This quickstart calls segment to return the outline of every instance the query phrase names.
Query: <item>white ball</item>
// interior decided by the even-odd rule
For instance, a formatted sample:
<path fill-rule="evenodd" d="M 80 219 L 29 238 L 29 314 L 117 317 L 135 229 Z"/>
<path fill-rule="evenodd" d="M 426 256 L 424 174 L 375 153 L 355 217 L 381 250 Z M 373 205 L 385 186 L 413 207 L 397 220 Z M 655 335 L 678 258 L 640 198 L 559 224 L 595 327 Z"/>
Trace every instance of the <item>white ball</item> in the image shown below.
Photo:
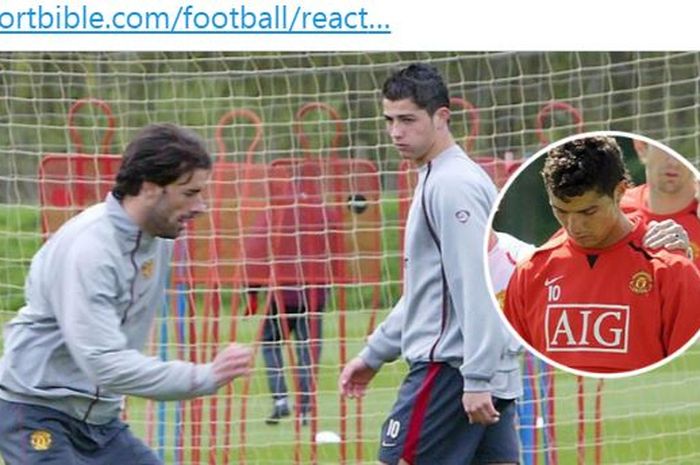
<path fill-rule="evenodd" d="M 320 431 L 316 433 L 315 438 L 316 443 L 321 444 L 336 444 L 341 442 L 341 437 L 336 433 L 332 431 Z"/>
<path fill-rule="evenodd" d="M 536 420 L 536 425 L 534 426 L 538 429 L 540 429 L 544 428 L 544 420 L 542 416 L 538 416 Z"/>

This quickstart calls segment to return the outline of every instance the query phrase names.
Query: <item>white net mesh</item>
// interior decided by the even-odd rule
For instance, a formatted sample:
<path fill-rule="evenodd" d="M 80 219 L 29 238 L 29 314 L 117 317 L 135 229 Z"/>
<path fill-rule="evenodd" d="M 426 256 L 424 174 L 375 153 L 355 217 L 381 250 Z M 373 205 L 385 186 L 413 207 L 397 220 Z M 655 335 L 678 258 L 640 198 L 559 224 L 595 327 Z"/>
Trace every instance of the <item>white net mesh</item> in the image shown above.
<path fill-rule="evenodd" d="M 210 194 L 211 211 L 179 241 L 169 301 L 156 324 L 151 352 L 170 358 L 208 360 L 217 346 L 231 339 L 259 345 L 269 289 L 288 290 L 301 273 L 313 289 L 330 288 L 323 316 L 322 334 L 312 328 L 310 337 L 323 343 L 312 392 L 313 419 L 306 427 L 287 419 L 275 427 L 263 422 L 273 408 L 261 355 L 249 383 L 237 381 L 233 390 L 201 401 L 161 404 L 130 398 L 127 416 L 135 431 L 161 453 L 167 463 L 374 463 L 380 426 L 392 404 L 405 367 L 401 363 L 384 367 L 362 404 L 340 401 L 335 380 L 344 361 L 358 352 L 366 335 L 400 296 L 400 231 L 410 183 L 385 135 L 379 88 L 390 71 L 416 60 L 429 61 L 442 70 L 456 103 L 452 130 L 500 182 L 508 173 L 488 162 L 521 159 L 535 152 L 543 143 L 582 130 L 613 129 L 644 134 L 666 143 L 697 164 L 700 159 L 699 114 L 700 54 L 696 53 L 149 53 L 119 53 L 2 53 L 0 62 L 0 316 L 6 322 L 23 303 L 22 289 L 30 259 L 45 237 L 67 217 L 103 196 L 115 169 L 105 154 L 118 153 L 139 128 L 150 122 L 172 122 L 192 128 L 207 140 L 218 161 Z M 692 464 L 700 463 L 700 397 L 693 385 L 700 379 L 700 352 L 697 347 L 660 370 L 633 379 L 605 382 L 596 414 L 596 383 L 587 380 L 581 395 L 575 377 L 556 373 L 552 398 L 541 372 L 533 373 L 534 398 L 525 404 L 536 408 L 525 444 L 525 463 Z M 305 346 L 293 341 L 281 346 L 291 406 L 299 402 L 299 374 L 291 362 Z M 329 210 L 306 232 L 299 232 L 304 207 Z M 333 431 L 341 437 L 340 444 L 313 440 L 317 431 Z M 251 253 L 244 239 L 257 234 L 264 254 Z M 257 290 L 258 313 L 252 311 L 250 290 Z"/>

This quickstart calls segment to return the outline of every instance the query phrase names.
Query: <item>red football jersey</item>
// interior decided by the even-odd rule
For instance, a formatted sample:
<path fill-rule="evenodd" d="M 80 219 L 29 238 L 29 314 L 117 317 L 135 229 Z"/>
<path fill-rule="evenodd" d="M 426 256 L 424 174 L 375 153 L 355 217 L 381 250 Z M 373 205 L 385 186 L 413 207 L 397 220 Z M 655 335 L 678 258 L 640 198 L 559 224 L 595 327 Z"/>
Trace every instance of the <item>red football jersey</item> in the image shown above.
<path fill-rule="evenodd" d="M 644 184 L 627 190 L 621 201 L 621 207 L 625 213 L 640 216 L 646 224 L 650 221 L 661 221 L 667 219 L 671 219 L 683 226 L 689 235 L 690 244 L 693 254 L 695 266 L 700 270 L 700 220 L 697 216 L 698 201 L 694 199 L 689 205 L 677 212 L 672 214 L 659 215 L 652 212 L 648 209 L 648 185 Z"/>
<path fill-rule="evenodd" d="M 606 249 L 585 249 L 577 245 L 561 230 L 527 260 L 519 264 L 507 288 L 504 313 L 515 330 L 535 349 L 552 360 L 572 368 L 595 373 L 616 373 L 639 369 L 661 360 L 686 344 L 700 328 L 700 273 L 687 258 L 663 250 L 651 252 L 641 246 L 645 224 L 637 219 L 634 229 L 620 241 Z"/>

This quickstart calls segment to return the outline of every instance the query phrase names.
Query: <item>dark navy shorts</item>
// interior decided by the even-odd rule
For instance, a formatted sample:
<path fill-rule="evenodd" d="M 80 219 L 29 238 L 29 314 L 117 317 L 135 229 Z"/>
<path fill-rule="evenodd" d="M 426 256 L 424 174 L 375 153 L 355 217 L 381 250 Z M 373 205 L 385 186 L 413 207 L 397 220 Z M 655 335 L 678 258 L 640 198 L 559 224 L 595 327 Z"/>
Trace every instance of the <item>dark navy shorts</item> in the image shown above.
<path fill-rule="evenodd" d="M 476 465 L 495 463 L 519 463 L 519 442 L 516 430 L 516 408 L 514 400 L 494 399 L 494 403 L 501 415 L 499 422 L 493 425 L 485 426 L 470 423 L 462 405 L 463 378 L 459 370 L 443 363 L 417 363 L 412 365 L 399 391 L 397 400 L 381 431 L 379 460 L 389 465 L 395 465 L 402 459 L 412 465 Z"/>
<path fill-rule="evenodd" d="M 127 425 L 120 420 L 116 419 L 104 425 L 91 425 L 73 418 L 56 410 L 40 406 L 10 402 L 0 400 L 0 454 L 7 465 L 29 465 L 40 464 L 65 465 L 163 465 L 159 458 L 142 442 L 132 435 Z"/>

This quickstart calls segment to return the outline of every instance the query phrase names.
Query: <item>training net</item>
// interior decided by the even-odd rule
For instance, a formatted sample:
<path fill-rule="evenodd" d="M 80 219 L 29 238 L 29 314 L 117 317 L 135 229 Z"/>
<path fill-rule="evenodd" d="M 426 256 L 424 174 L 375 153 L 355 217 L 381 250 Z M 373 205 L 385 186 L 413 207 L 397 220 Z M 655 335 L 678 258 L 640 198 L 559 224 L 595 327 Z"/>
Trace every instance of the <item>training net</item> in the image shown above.
<path fill-rule="evenodd" d="M 0 63 L 0 321 L 5 324 L 23 304 L 23 285 L 33 253 L 66 219 L 106 196 L 119 164 L 119 155 L 132 136 L 147 123 L 170 122 L 191 128 L 206 140 L 216 162 L 207 196 L 209 208 L 176 243 L 167 301 L 160 310 L 147 352 L 165 358 L 208 362 L 222 345 L 233 339 L 256 347 L 254 374 L 205 399 L 166 403 L 130 398 L 123 416 L 167 464 L 206 464 L 375 463 L 380 427 L 393 402 L 406 368 L 402 361 L 384 366 L 363 401 L 345 400 L 338 395 L 337 378 L 344 363 L 359 352 L 367 336 L 400 297 L 403 225 L 415 180 L 415 170 L 401 160 L 384 132 L 380 88 L 389 72 L 415 61 L 427 61 L 439 68 L 449 85 L 453 106 L 452 132 L 499 186 L 525 160 L 550 141 L 581 131 L 612 129 L 645 135 L 666 143 L 697 165 L 700 159 L 700 53 L 426 53 L 220 53 L 112 52 L 108 53 L 1 53 Z M 697 345 L 665 367 L 643 376 L 601 383 L 553 371 L 530 356 L 522 360 L 527 394 L 520 403 L 523 464 L 695 464 L 700 462 L 700 397 L 693 386 L 700 382 L 700 349 Z M 271 426 L 265 422 L 274 407 L 265 360 L 277 365 L 286 382 L 290 416 Z M 300 302 L 311 310 L 306 318 L 293 312 Z M 276 330 L 284 341 L 277 345 L 268 341 Z"/>

